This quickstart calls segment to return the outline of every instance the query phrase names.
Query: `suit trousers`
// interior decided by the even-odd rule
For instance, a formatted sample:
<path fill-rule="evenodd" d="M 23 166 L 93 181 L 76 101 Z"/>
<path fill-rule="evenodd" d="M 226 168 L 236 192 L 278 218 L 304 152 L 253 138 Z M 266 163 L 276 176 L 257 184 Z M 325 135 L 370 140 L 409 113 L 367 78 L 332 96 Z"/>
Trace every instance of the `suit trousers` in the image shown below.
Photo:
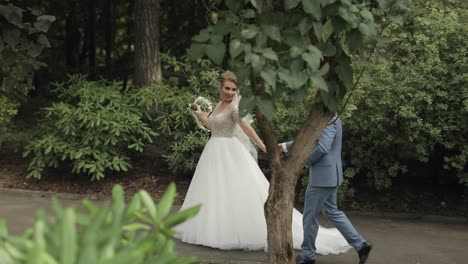
<path fill-rule="evenodd" d="M 311 260 L 315 259 L 316 251 L 315 243 L 319 227 L 319 220 L 318 220 L 321 210 L 324 214 L 329 220 L 339 231 L 350 245 L 354 247 L 357 252 L 365 241 L 357 231 L 344 213 L 337 208 L 337 187 L 318 187 L 309 185 L 306 191 L 303 217 L 304 239 L 302 246 L 301 257 L 306 260 Z"/>

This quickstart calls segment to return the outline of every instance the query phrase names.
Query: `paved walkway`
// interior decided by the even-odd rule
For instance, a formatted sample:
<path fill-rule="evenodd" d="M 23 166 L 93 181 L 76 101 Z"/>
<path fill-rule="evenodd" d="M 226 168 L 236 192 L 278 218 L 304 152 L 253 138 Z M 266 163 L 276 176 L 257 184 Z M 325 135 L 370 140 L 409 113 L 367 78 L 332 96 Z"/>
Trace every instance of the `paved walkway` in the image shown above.
<path fill-rule="evenodd" d="M 370 264 L 462 264 L 468 263 L 468 223 L 455 219 L 439 219 L 435 221 L 411 220 L 406 217 L 383 217 L 350 215 L 350 219 L 363 236 L 374 243 L 375 247 L 370 256 L 368 262 Z M 20 233 L 32 224 L 34 215 L 37 208 L 44 208 L 50 212 L 51 194 L 36 192 L 0 189 L 0 217 L 7 220 L 10 232 L 16 234 Z M 265 252 L 227 251 L 218 250 L 200 246 L 196 246 L 178 242 L 176 246 L 177 252 L 181 255 L 196 256 L 205 263 L 267 263 Z M 325 256 L 319 256 L 316 264 L 358 264 L 358 258 L 354 250 L 344 254 Z M 72 195 L 59 195 L 59 200 L 66 205 L 80 206 L 80 196 Z"/>

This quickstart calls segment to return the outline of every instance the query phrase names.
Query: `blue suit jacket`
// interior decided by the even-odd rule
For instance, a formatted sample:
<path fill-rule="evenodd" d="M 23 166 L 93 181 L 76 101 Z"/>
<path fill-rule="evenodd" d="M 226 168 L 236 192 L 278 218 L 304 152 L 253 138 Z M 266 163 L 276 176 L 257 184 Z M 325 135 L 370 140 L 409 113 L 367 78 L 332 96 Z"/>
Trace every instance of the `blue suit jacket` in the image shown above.
<path fill-rule="evenodd" d="M 335 116 L 323 130 L 317 145 L 314 148 L 307 160 L 305 165 L 309 168 L 309 185 L 319 187 L 337 187 L 343 182 L 343 171 L 341 158 L 342 140 L 342 124 L 339 117 Z M 286 147 L 288 150 L 291 148 L 293 141 L 286 142 Z"/>

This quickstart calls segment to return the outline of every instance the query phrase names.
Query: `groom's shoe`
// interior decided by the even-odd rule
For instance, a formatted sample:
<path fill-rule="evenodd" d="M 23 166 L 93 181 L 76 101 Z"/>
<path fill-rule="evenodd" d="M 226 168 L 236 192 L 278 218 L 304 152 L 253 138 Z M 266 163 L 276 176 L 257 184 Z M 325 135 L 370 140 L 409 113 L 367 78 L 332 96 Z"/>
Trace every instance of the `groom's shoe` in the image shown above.
<path fill-rule="evenodd" d="M 307 260 L 303 259 L 301 255 L 298 255 L 296 258 L 296 264 L 315 264 L 315 260 Z"/>
<path fill-rule="evenodd" d="M 366 241 L 365 241 L 362 246 L 360 250 L 358 251 L 359 259 L 359 264 L 365 264 L 368 258 L 370 251 L 371 251 L 373 246 L 370 242 Z"/>

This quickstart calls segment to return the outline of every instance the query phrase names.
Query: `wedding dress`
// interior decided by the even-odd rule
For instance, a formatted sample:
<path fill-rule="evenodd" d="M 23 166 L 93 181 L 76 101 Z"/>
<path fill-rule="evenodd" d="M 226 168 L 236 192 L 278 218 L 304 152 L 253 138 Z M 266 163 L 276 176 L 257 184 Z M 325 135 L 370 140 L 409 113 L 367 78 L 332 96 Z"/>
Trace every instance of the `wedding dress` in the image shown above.
<path fill-rule="evenodd" d="M 175 227 L 176 237 L 187 243 L 203 245 L 215 248 L 224 249 L 267 250 L 267 230 L 264 212 L 264 204 L 268 195 L 269 183 L 260 169 L 256 161 L 234 134 L 239 122 L 237 108 L 232 107 L 209 117 L 212 135 L 201 155 L 183 204 L 181 210 L 200 204 L 202 205 L 199 213 L 193 218 Z M 329 229 L 320 227 L 318 233 L 316 243 L 317 253 L 322 255 L 343 253 L 351 248 L 336 228 Z M 292 231 L 294 248 L 300 249 L 303 239 L 302 214 L 294 208 L 293 215 Z"/>

